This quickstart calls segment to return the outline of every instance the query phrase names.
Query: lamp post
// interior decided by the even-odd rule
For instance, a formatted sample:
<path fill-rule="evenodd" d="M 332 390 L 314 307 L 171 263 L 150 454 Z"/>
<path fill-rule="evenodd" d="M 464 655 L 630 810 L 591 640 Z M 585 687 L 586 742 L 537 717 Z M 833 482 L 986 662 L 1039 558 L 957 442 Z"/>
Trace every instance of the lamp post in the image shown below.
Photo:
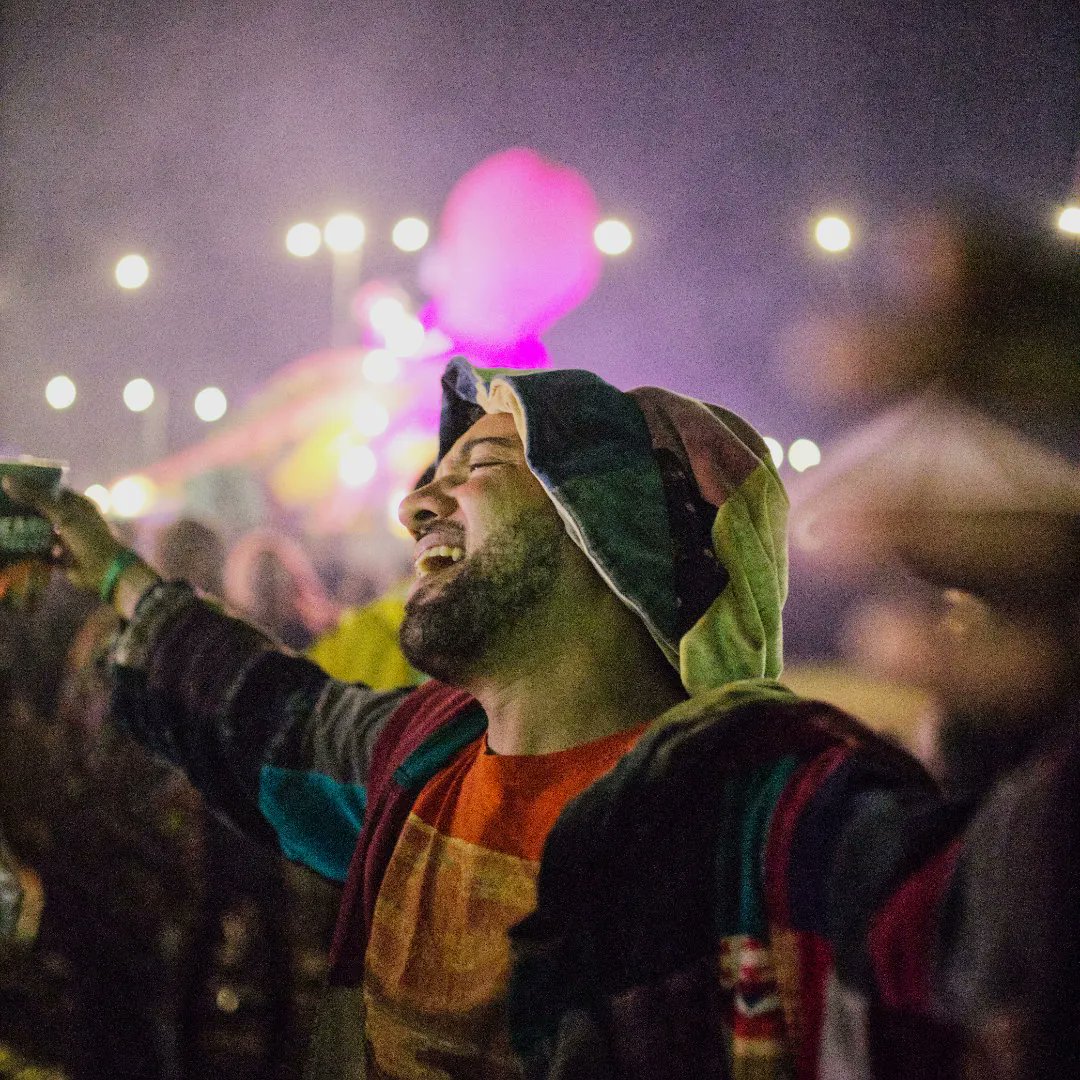
<path fill-rule="evenodd" d="M 329 219 L 321 231 L 313 224 L 305 222 L 293 226 L 286 235 L 286 249 L 295 256 L 303 259 L 314 255 L 324 243 L 331 255 L 331 346 L 337 348 L 348 345 L 352 334 L 350 308 L 353 295 L 359 286 L 363 246 L 367 232 L 362 220 L 352 213 L 340 213 Z"/>
<path fill-rule="evenodd" d="M 167 448 L 169 400 L 167 392 L 163 390 L 157 391 L 149 381 L 143 378 L 129 380 L 123 391 L 124 404 L 130 411 L 142 414 L 141 433 L 143 458 L 148 462 L 153 462 L 163 456 Z"/>

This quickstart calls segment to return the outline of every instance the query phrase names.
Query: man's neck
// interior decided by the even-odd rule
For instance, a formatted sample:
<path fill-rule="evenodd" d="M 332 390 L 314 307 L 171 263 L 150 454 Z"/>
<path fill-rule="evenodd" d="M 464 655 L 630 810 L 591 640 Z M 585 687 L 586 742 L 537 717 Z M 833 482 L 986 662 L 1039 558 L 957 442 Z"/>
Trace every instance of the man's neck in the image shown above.
<path fill-rule="evenodd" d="M 479 700 L 488 716 L 488 746 L 498 754 L 546 754 L 587 743 L 650 721 L 686 697 L 677 676 L 638 619 L 612 595 L 610 611 L 596 610 L 579 620 L 570 635 L 565 625 L 531 627 L 525 636 L 529 646 L 516 652 L 512 663 L 504 655 L 495 674 L 477 675 L 466 688 Z"/>

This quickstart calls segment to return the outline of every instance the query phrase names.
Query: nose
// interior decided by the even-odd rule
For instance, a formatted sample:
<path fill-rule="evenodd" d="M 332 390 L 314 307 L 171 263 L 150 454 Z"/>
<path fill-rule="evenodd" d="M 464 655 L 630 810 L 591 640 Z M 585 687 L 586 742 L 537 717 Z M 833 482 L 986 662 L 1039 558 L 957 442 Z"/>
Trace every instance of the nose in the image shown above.
<path fill-rule="evenodd" d="M 398 509 L 398 517 L 401 523 L 414 537 L 419 536 L 423 529 L 424 524 L 434 519 L 450 516 L 456 507 L 456 502 L 450 494 L 442 480 L 435 479 L 416 488 L 402 499 Z"/>

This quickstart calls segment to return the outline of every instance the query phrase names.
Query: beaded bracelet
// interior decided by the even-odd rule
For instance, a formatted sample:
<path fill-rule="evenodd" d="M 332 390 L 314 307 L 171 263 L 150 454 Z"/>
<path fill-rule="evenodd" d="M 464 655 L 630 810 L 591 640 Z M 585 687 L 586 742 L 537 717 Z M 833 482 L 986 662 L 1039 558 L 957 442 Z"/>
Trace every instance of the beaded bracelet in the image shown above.
<path fill-rule="evenodd" d="M 120 578 L 126 569 L 139 561 L 139 556 L 132 550 L 125 548 L 118 553 L 104 574 L 99 587 L 99 594 L 103 603 L 111 604 Z"/>

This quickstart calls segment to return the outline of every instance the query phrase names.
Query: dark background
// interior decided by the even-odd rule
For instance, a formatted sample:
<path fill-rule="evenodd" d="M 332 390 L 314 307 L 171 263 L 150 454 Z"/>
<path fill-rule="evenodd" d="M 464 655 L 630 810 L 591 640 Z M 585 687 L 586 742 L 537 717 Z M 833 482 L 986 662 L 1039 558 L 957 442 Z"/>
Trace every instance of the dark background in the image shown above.
<path fill-rule="evenodd" d="M 1080 7 L 1075 0 L 912 2 L 628 4 L 437 0 L 372 3 L 4 3 L 0 324 L 3 371 L 0 444 L 72 460 L 75 484 L 108 479 L 138 463 L 140 421 L 120 404 L 124 381 L 145 374 L 173 397 L 169 443 L 175 449 L 206 433 L 186 404 L 201 386 L 216 382 L 237 402 L 283 363 L 326 344 L 330 298 L 328 261 L 290 259 L 282 243 L 289 224 L 352 208 L 369 224 L 365 271 L 414 283 L 415 257 L 398 254 L 389 241 L 390 225 L 408 212 L 433 221 L 454 181 L 486 154 L 522 144 L 584 173 L 605 210 L 630 222 L 636 243 L 625 258 L 609 261 L 593 298 L 553 329 L 547 340 L 556 364 L 591 367 L 623 387 L 650 381 L 727 403 L 779 438 L 826 437 L 850 419 L 794 400 L 772 356 L 776 330 L 838 285 L 859 285 L 875 231 L 905 206 L 957 189 L 989 191 L 1048 221 L 1073 188 L 1080 75 Z M 822 255 L 809 242 L 812 218 L 831 208 L 845 213 L 856 228 L 856 247 L 839 260 Z M 149 257 L 152 280 L 139 292 L 124 293 L 113 284 L 112 266 L 129 249 Z M 43 401 L 44 384 L 59 371 L 74 377 L 81 395 L 73 408 L 56 414 Z"/>

